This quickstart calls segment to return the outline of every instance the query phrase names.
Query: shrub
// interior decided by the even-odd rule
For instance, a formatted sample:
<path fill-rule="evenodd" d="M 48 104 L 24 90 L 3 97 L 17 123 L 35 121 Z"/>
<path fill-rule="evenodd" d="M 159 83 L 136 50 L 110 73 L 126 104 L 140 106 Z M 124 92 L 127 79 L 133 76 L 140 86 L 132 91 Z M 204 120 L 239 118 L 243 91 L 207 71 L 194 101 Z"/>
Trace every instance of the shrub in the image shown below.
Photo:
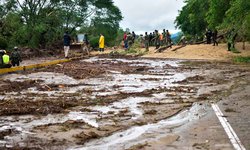
<path fill-rule="evenodd" d="M 250 56 L 245 57 L 241 56 L 236 57 L 234 58 L 234 62 L 235 62 L 242 63 L 240 62 L 246 63 L 250 63 Z"/>
<path fill-rule="evenodd" d="M 8 45 L 7 42 L 7 40 L 3 37 L 0 36 L 0 49 L 6 49 Z"/>
<path fill-rule="evenodd" d="M 99 37 L 97 36 L 90 36 L 89 40 L 91 47 L 96 48 L 98 48 L 99 44 Z"/>

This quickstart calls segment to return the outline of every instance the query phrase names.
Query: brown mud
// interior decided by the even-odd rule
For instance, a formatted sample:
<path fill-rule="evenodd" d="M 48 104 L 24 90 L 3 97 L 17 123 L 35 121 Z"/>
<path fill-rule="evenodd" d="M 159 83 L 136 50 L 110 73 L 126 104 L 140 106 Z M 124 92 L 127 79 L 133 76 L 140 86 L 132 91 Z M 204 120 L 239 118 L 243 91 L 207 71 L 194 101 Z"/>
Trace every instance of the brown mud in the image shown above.
<path fill-rule="evenodd" d="M 211 100 L 217 94 L 229 89 L 235 81 L 243 77 L 249 76 L 250 72 L 249 67 L 223 63 L 216 63 L 200 61 L 195 61 L 185 62 L 177 60 L 126 58 L 113 59 L 102 57 L 100 58 L 92 58 L 85 60 L 79 60 L 39 69 L 27 71 L 23 74 L 12 74 L 8 80 L 8 75 L 1 77 L 0 100 L 0 132 L 1 148 L 34 149 L 72 149 L 80 147 L 84 147 L 86 143 L 98 140 L 103 141 L 119 132 L 125 132 L 133 127 L 143 127 L 149 124 L 156 124 L 192 107 L 193 104 Z M 128 148 L 132 149 L 142 148 L 148 144 L 137 143 Z M 169 139 L 178 139 L 178 136 L 173 135 L 164 138 Z M 194 145 L 195 148 L 201 145 Z M 121 139 L 126 137 L 120 136 Z"/>

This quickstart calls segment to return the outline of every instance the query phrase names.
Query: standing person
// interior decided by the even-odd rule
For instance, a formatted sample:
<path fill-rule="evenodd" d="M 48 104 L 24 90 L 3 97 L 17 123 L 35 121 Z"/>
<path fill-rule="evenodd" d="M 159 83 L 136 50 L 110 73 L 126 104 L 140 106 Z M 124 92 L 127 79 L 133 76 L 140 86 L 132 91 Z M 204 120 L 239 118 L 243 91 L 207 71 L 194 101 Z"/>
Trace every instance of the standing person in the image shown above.
<path fill-rule="evenodd" d="M 172 47 L 171 35 L 169 31 L 167 29 L 166 33 L 167 43 L 168 46 L 169 44 L 171 49 Z"/>
<path fill-rule="evenodd" d="M 156 31 L 155 29 L 155 38 L 154 36 L 155 46 L 157 50 L 160 46 L 160 36 L 157 29 Z"/>
<path fill-rule="evenodd" d="M 145 33 L 144 42 L 146 51 L 149 51 L 149 44 L 150 38 L 148 34 L 147 33 L 146 31 Z"/>
<path fill-rule="evenodd" d="M 235 42 L 237 35 L 237 33 L 234 28 L 228 33 L 227 34 L 227 39 L 228 47 L 228 51 L 230 51 L 234 49 L 235 49 Z"/>
<path fill-rule="evenodd" d="M 144 37 L 141 33 L 138 38 L 138 42 L 140 43 L 140 47 L 141 49 L 144 45 Z"/>
<path fill-rule="evenodd" d="M 212 35 L 213 42 L 213 46 L 216 46 L 214 45 L 218 46 L 217 37 L 218 31 L 215 29 L 213 33 L 212 32 L 213 37 Z"/>
<path fill-rule="evenodd" d="M 132 43 L 134 43 L 136 36 L 137 35 L 133 32 L 135 31 L 132 31 Z"/>
<path fill-rule="evenodd" d="M 104 52 L 104 47 L 105 43 L 104 45 L 105 40 L 104 36 L 101 34 L 100 33 L 99 46 L 100 52 Z"/>
<path fill-rule="evenodd" d="M 12 64 L 11 66 L 10 58 L 6 51 L 4 49 L 4 55 L 2 57 L 3 62 L 3 66 L 1 67 L 6 68 L 11 68 Z"/>
<path fill-rule="evenodd" d="M 125 50 L 129 49 L 128 48 L 127 34 L 125 31 L 123 36 L 124 46 Z"/>
<path fill-rule="evenodd" d="M 0 68 L 4 67 L 3 66 L 3 57 L 1 57 L 5 54 L 5 50 L 0 50 Z"/>
<path fill-rule="evenodd" d="M 151 32 L 149 35 L 149 45 L 152 46 L 152 42 L 153 36 Z"/>
<path fill-rule="evenodd" d="M 166 45 L 167 43 L 167 36 L 166 31 L 167 30 L 163 29 L 163 34 L 162 32 L 163 38 L 163 45 Z"/>
<path fill-rule="evenodd" d="M 68 54 L 70 49 L 70 44 L 71 38 L 68 33 L 68 31 L 66 31 L 64 35 L 64 48 L 65 58 L 68 58 Z"/>
<path fill-rule="evenodd" d="M 153 32 L 151 41 L 150 41 L 153 47 L 154 44 L 155 46 L 155 32 Z"/>
<path fill-rule="evenodd" d="M 129 32 L 127 36 L 128 48 L 129 50 L 130 48 L 131 47 L 133 43 L 132 38 L 133 38 L 130 32 Z"/>
<path fill-rule="evenodd" d="M 209 29 L 207 29 L 206 36 L 207 40 L 207 44 L 211 44 L 212 31 Z"/>
<path fill-rule="evenodd" d="M 163 46 L 163 34 L 159 34 L 160 42 L 160 46 Z"/>
<path fill-rule="evenodd" d="M 14 49 L 10 56 L 10 61 L 11 59 L 12 66 L 19 66 L 20 64 L 20 62 L 22 62 L 21 56 L 19 50 L 18 52 L 18 47 L 14 47 Z"/>
<path fill-rule="evenodd" d="M 83 52 L 82 55 L 86 54 L 84 53 L 86 52 L 88 56 L 90 55 L 89 48 L 90 47 L 89 44 L 88 36 L 86 33 L 83 41 L 82 48 Z"/>

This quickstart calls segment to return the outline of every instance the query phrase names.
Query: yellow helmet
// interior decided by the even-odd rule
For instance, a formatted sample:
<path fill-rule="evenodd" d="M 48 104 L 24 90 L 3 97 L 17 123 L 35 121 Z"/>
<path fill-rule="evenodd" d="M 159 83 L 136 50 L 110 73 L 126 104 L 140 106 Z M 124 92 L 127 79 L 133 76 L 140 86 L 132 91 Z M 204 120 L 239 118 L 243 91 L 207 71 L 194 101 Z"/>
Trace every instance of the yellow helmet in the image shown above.
<path fill-rule="evenodd" d="M 5 49 L 4 52 L 5 55 L 7 53 Z"/>

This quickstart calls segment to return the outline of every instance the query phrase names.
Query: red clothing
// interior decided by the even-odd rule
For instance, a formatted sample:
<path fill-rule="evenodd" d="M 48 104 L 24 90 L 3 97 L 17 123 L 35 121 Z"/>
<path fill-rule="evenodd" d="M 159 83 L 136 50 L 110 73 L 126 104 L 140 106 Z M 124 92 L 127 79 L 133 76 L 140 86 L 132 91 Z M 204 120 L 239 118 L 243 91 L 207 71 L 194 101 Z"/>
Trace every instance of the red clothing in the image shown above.
<path fill-rule="evenodd" d="M 123 40 L 125 41 L 127 38 L 127 34 L 125 33 L 124 32 Z"/>

